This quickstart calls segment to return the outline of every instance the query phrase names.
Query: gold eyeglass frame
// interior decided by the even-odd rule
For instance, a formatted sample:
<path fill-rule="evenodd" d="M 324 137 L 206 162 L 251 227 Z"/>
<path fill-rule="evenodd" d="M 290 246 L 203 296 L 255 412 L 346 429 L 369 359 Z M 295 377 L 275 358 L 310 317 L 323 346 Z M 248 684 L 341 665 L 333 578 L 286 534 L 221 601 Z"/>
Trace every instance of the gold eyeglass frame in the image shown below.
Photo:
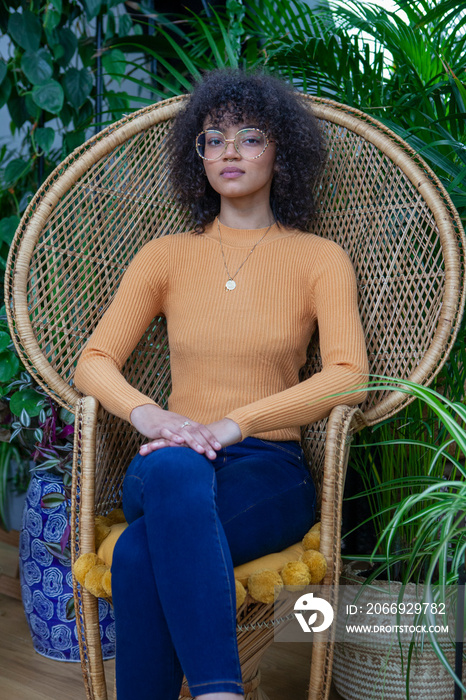
<path fill-rule="evenodd" d="M 238 131 L 233 139 L 226 139 L 225 135 L 218 129 L 207 129 L 202 131 L 197 135 L 195 143 L 196 152 L 203 160 L 211 162 L 221 159 L 226 152 L 228 147 L 228 143 L 233 143 L 235 149 L 240 156 L 246 160 L 253 160 L 262 156 L 269 145 L 273 140 L 268 138 L 266 134 L 260 129 L 253 127 L 239 129 Z M 258 155 L 251 157 L 244 156 L 239 150 L 236 143 L 236 138 L 241 132 L 254 131 L 258 132 L 264 136 L 266 142 L 263 151 Z M 225 142 L 223 151 L 217 158 L 207 158 L 199 153 L 198 142 L 199 138 L 204 134 L 215 132 L 221 134 Z"/>

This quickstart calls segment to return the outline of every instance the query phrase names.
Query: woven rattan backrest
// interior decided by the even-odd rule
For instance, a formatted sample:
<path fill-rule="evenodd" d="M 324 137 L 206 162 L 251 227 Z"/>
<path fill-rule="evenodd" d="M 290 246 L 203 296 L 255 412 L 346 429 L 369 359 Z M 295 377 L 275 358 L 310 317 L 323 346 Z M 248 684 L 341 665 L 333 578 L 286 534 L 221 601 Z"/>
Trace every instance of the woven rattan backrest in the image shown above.
<path fill-rule="evenodd" d="M 12 244 L 6 276 L 6 304 L 15 343 L 26 367 L 58 402 L 72 410 L 79 395 L 71 385 L 77 360 L 83 346 L 113 298 L 123 274 L 136 252 L 151 238 L 190 229 L 189 216 L 175 205 L 168 184 L 164 138 L 184 98 L 176 98 L 153 105 L 122 119 L 72 153 L 47 179 L 26 210 Z M 422 160 L 392 132 L 360 112 L 326 100 L 304 97 L 305 104 L 312 107 L 324 130 L 329 152 L 328 165 L 316 192 L 321 214 L 313 230 L 342 244 L 354 262 L 359 286 L 361 316 L 365 330 L 372 373 L 410 378 L 421 383 L 429 382 L 441 366 L 455 338 L 464 302 L 464 234 L 458 217 L 443 187 Z M 168 348 L 164 319 L 155 319 L 123 369 L 128 381 L 164 404 L 170 391 Z M 363 408 L 370 424 L 397 411 L 408 398 L 393 392 L 383 395 L 371 394 Z M 312 343 L 303 378 L 320 367 L 316 343 Z M 317 439 L 312 449 L 315 462 L 322 451 L 323 443 Z M 323 424 L 311 427 L 309 435 L 321 436 Z"/>

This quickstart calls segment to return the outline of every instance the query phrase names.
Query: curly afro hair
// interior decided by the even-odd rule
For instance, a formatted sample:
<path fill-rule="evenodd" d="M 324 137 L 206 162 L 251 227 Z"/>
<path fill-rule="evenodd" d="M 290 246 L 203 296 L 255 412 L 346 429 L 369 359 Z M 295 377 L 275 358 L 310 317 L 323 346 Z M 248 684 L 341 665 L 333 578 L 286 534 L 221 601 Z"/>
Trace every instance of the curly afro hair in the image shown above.
<path fill-rule="evenodd" d="M 205 174 L 203 162 L 197 154 L 194 145 L 197 134 L 203 130 L 206 117 L 214 128 L 222 124 L 251 123 L 276 141 L 275 172 L 271 187 L 270 202 L 276 222 L 285 226 L 306 231 L 316 211 L 312 190 L 325 162 L 326 153 L 322 136 L 316 119 L 300 98 L 298 93 L 282 81 L 264 73 L 247 73 L 239 69 L 220 69 L 205 73 L 201 82 L 196 85 L 185 107 L 176 117 L 167 142 L 171 159 L 170 180 L 179 203 L 190 210 L 196 224 L 195 231 L 202 234 L 206 225 L 213 221 L 220 211 L 220 196 L 210 185 Z"/>

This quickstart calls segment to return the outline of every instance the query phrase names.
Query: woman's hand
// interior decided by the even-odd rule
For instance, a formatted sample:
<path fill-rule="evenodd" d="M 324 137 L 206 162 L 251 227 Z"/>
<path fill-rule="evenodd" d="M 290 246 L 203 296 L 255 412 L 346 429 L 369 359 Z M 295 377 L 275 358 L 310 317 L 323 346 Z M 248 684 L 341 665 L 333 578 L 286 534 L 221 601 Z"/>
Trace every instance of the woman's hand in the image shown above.
<path fill-rule="evenodd" d="M 157 449 L 169 446 L 187 446 L 213 460 L 216 456 L 216 450 L 221 449 L 222 445 L 208 426 L 191 420 L 185 416 L 165 410 L 151 404 L 146 404 L 134 408 L 130 416 L 131 422 L 140 433 L 155 440 L 140 447 L 139 453 L 144 456 Z"/>
<path fill-rule="evenodd" d="M 241 431 L 237 423 L 229 419 L 225 418 L 219 421 L 206 425 L 192 421 L 182 415 L 167 411 L 153 405 L 147 404 L 135 408 L 131 413 L 131 422 L 137 430 L 147 437 L 156 439 L 141 446 L 139 453 L 144 456 L 155 450 L 170 446 L 188 446 L 212 460 L 216 458 L 216 451 L 228 445 L 233 444 L 241 440 Z M 186 421 L 190 424 L 183 426 Z"/>
<path fill-rule="evenodd" d="M 227 418 L 222 419 L 222 420 L 208 424 L 207 426 L 220 443 L 222 447 L 224 447 L 235 443 L 241 441 L 242 437 L 241 430 L 238 424 L 232 420 Z"/>

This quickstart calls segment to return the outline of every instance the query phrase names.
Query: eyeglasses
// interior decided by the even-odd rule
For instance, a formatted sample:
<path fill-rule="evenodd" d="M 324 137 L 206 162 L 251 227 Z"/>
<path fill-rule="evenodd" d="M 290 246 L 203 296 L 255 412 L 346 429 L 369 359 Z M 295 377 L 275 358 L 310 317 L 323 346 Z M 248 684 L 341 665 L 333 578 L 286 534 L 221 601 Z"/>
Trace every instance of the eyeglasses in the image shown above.
<path fill-rule="evenodd" d="M 269 144 L 269 140 L 263 131 L 256 129 L 246 128 L 238 131 L 233 139 L 226 139 L 224 134 L 220 131 L 213 129 L 208 129 L 199 133 L 196 139 L 196 151 L 201 158 L 208 161 L 219 160 L 225 153 L 229 143 L 233 143 L 236 150 L 241 157 L 250 160 L 260 157 L 264 152 Z"/>

